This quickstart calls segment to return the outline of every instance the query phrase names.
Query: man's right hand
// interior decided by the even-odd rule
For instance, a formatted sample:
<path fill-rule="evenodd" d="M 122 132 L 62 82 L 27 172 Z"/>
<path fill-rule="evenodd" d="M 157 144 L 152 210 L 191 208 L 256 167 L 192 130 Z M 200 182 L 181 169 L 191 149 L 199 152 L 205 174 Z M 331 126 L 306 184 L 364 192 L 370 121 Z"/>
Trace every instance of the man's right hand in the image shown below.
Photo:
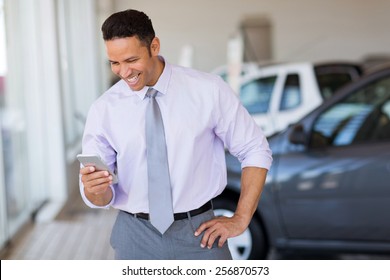
<path fill-rule="evenodd" d="M 98 171 L 92 166 L 88 166 L 80 169 L 81 179 L 84 186 L 84 192 L 89 201 L 90 201 L 95 205 L 100 206 L 104 206 L 108 204 L 111 200 L 113 195 L 110 186 L 112 183 L 113 178 L 108 171 Z"/>

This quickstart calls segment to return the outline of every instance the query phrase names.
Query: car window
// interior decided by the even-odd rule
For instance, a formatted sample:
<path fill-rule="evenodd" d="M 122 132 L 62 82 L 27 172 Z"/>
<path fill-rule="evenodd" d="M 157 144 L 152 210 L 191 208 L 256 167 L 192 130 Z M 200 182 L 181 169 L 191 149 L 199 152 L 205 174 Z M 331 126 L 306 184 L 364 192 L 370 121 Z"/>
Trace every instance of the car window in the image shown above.
<path fill-rule="evenodd" d="M 249 82 L 241 86 L 240 93 L 240 99 L 243 105 L 248 111 L 250 114 L 263 113 L 268 112 L 270 102 L 273 90 L 276 80 L 276 76 L 272 76 L 270 77 L 257 79 Z"/>
<path fill-rule="evenodd" d="M 291 74 L 287 76 L 284 86 L 282 94 L 282 96 L 280 104 L 280 111 L 292 109 L 298 107 L 301 103 L 301 92 L 299 76 L 296 74 Z"/>
<path fill-rule="evenodd" d="M 369 85 L 362 89 L 355 92 L 345 99 L 339 102 L 323 113 L 318 117 L 313 127 L 313 131 L 311 139 L 311 147 L 335 146 L 341 146 L 367 142 L 386 140 L 390 140 L 390 78 L 386 78 Z"/>
<path fill-rule="evenodd" d="M 333 95 L 337 90 L 338 89 L 352 81 L 352 76 L 348 73 L 326 73 L 324 74 L 317 74 L 317 79 L 320 91 L 320 93 L 322 96 L 324 100 L 325 100 L 333 96 Z"/>

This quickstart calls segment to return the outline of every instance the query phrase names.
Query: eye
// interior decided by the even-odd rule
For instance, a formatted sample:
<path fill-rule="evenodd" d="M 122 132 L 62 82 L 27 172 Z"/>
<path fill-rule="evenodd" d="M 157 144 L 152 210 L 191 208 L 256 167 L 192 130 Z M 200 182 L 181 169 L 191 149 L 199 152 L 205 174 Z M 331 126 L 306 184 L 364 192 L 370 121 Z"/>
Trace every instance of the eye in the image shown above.
<path fill-rule="evenodd" d="M 113 66 L 119 65 L 119 63 L 114 61 L 109 61 L 110 65 Z"/>
<path fill-rule="evenodd" d="M 131 63 L 129 64 L 135 63 L 140 59 L 138 58 L 133 58 L 126 60 L 126 63 Z"/>

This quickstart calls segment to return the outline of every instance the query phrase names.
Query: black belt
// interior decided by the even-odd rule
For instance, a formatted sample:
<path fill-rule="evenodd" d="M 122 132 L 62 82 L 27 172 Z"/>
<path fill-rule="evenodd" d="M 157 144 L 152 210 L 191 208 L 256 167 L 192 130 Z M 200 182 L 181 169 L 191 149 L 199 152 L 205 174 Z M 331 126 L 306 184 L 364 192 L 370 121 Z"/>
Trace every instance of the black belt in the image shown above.
<path fill-rule="evenodd" d="M 180 220 L 188 218 L 188 215 L 192 217 L 203 213 L 207 211 L 212 209 L 212 202 L 210 201 L 208 202 L 199 208 L 192 210 L 188 212 L 176 213 L 174 215 L 174 220 Z M 135 213 L 135 214 L 127 212 L 128 213 L 137 218 L 146 219 L 144 220 L 149 220 L 149 214 L 145 213 Z"/>

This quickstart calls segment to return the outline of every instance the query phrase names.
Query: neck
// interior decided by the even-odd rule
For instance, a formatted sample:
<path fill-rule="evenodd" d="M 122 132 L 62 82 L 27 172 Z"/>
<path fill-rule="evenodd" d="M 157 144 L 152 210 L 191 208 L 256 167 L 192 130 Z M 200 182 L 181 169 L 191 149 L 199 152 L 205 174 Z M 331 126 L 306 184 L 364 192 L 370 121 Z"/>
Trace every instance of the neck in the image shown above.
<path fill-rule="evenodd" d="M 153 59 L 155 60 L 154 66 L 155 72 L 155 79 L 154 79 L 152 84 L 147 86 L 154 86 L 157 82 L 163 71 L 165 66 L 165 62 L 163 58 L 159 56 L 157 56 Z"/>

